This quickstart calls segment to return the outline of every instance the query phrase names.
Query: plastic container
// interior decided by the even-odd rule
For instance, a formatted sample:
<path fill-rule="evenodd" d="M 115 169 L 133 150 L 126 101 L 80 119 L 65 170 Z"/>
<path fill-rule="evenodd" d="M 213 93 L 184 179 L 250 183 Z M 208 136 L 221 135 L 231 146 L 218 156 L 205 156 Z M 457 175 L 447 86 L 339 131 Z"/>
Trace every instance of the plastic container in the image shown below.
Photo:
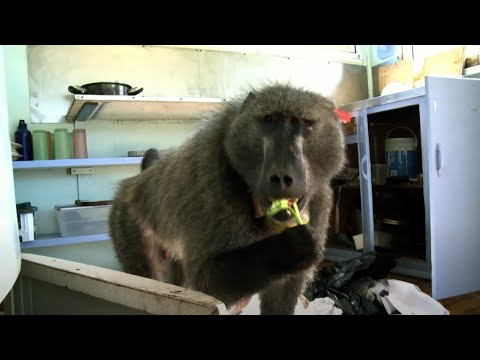
<path fill-rule="evenodd" d="M 27 125 L 24 120 L 20 120 L 17 129 L 15 133 L 15 142 L 22 145 L 22 148 L 17 151 L 24 156 L 18 160 L 33 160 L 33 145 L 32 136 L 31 132 L 27 129 Z"/>
<path fill-rule="evenodd" d="M 387 164 L 372 164 L 371 167 L 371 171 L 372 183 L 378 185 L 384 185 L 388 176 L 389 172 Z"/>
<path fill-rule="evenodd" d="M 383 231 L 379 231 L 375 230 L 374 233 L 374 242 L 376 247 L 380 247 L 384 248 L 389 249 L 392 247 L 392 235 L 389 233 Z M 362 250 L 363 248 L 363 233 L 359 233 L 361 234 L 354 235 L 353 238 L 355 245 L 356 250 Z"/>
<path fill-rule="evenodd" d="M 389 131 L 386 137 L 385 144 L 385 154 L 388 165 L 388 176 L 398 176 L 403 177 L 416 178 L 417 174 L 417 137 L 411 129 L 402 127 L 398 127 Z M 403 138 L 387 138 L 395 129 L 405 129 L 412 133 L 413 137 Z"/>
<path fill-rule="evenodd" d="M 52 133 L 48 131 L 47 133 L 48 147 L 49 158 L 50 160 L 55 159 L 54 144 L 54 139 Z"/>
<path fill-rule="evenodd" d="M 75 159 L 84 158 L 88 158 L 87 144 L 86 135 L 86 130 L 84 129 L 77 129 L 73 130 L 73 156 Z"/>
<path fill-rule="evenodd" d="M 111 205 L 88 206 L 66 205 L 57 205 L 55 207 L 59 229 L 61 236 L 65 237 L 87 235 L 106 233 L 109 231 L 108 223 L 108 219 L 111 208 Z"/>
<path fill-rule="evenodd" d="M 43 130 L 34 130 L 33 133 L 33 150 L 34 160 L 49 160 L 48 139 L 47 131 Z"/>
<path fill-rule="evenodd" d="M 67 129 L 62 128 L 54 129 L 54 149 L 55 159 L 69 159 L 73 157 L 72 141 L 71 136 Z"/>
<path fill-rule="evenodd" d="M 19 238 L 20 242 L 29 242 L 34 240 L 37 235 L 36 219 L 35 212 L 39 209 L 33 205 L 32 207 L 30 202 L 26 202 L 24 203 L 16 204 L 17 217 L 18 229 Z"/>

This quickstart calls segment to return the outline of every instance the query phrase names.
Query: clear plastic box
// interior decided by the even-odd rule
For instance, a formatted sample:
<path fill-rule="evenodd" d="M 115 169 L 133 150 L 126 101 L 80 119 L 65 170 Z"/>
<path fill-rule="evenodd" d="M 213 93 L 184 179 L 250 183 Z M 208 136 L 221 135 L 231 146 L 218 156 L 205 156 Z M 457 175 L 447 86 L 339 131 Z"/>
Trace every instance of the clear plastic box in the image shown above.
<path fill-rule="evenodd" d="M 106 233 L 109 231 L 108 224 L 108 219 L 111 208 L 111 205 L 88 206 L 66 205 L 56 205 L 55 207 L 59 229 L 61 236 L 65 237 L 87 235 Z"/>

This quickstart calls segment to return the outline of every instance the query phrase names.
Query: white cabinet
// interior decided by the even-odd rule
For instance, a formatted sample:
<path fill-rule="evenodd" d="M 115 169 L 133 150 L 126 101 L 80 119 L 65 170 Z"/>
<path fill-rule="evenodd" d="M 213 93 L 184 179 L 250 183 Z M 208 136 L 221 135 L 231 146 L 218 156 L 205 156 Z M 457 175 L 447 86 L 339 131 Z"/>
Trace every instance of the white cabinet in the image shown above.
<path fill-rule="evenodd" d="M 480 290 L 480 223 L 477 218 L 480 211 L 480 191 L 476 185 L 480 172 L 480 145 L 476 139 L 480 131 L 480 80 L 451 78 L 427 77 L 425 87 L 386 96 L 379 97 L 347 105 L 343 109 L 351 112 L 357 123 L 357 135 L 347 137 L 349 152 L 358 152 L 359 183 L 356 193 L 361 203 L 361 231 L 363 235 L 363 251 L 385 251 L 375 241 L 375 232 L 379 225 L 380 200 L 394 192 L 400 214 L 413 221 L 406 222 L 402 240 L 404 245 L 413 240 L 423 239 L 423 245 L 416 248 L 414 243 L 409 249 L 410 253 L 393 249 L 386 250 L 397 258 L 395 272 L 432 279 L 432 297 L 439 299 Z M 385 138 L 374 136 L 383 133 L 378 129 L 391 130 L 401 124 L 413 128 L 418 138 L 418 173 L 423 174 L 423 183 L 384 186 L 372 184 L 371 164 L 383 156 L 382 152 L 375 151 Z M 327 259 L 342 260 L 360 255 L 360 251 L 339 246 L 329 239 L 327 250 Z"/>

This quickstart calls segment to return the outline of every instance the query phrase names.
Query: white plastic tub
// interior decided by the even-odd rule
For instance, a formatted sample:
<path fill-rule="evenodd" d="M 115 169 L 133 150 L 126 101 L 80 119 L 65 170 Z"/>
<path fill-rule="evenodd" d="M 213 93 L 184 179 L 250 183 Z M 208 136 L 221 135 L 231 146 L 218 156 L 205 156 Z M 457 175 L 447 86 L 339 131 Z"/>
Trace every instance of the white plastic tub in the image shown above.
<path fill-rule="evenodd" d="M 111 205 L 88 206 L 66 205 L 57 205 L 55 207 L 59 229 L 61 236 L 65 237 L 108 233 L 108 217 L 111 209 Z"/>

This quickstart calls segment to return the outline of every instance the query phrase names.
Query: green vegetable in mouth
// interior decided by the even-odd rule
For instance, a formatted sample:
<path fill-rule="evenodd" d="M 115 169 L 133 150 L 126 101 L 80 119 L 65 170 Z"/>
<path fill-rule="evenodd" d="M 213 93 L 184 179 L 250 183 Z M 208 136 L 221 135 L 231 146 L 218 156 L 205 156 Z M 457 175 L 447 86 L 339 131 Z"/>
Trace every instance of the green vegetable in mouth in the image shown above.
<path fill-rule="evenodd" d="M 303 225 L 303 222 L 300 215 L 300 211 L 299 210 L 296 202 L 294 202 L 290 206 L 290 201 L 287 199 L 277 199 L 272 202 L 272 204 L 267 212 L 267 216 L 271 217 L 283 210 L 285 210 L 292 215 L 295 219 L 298 225 Z"/>

